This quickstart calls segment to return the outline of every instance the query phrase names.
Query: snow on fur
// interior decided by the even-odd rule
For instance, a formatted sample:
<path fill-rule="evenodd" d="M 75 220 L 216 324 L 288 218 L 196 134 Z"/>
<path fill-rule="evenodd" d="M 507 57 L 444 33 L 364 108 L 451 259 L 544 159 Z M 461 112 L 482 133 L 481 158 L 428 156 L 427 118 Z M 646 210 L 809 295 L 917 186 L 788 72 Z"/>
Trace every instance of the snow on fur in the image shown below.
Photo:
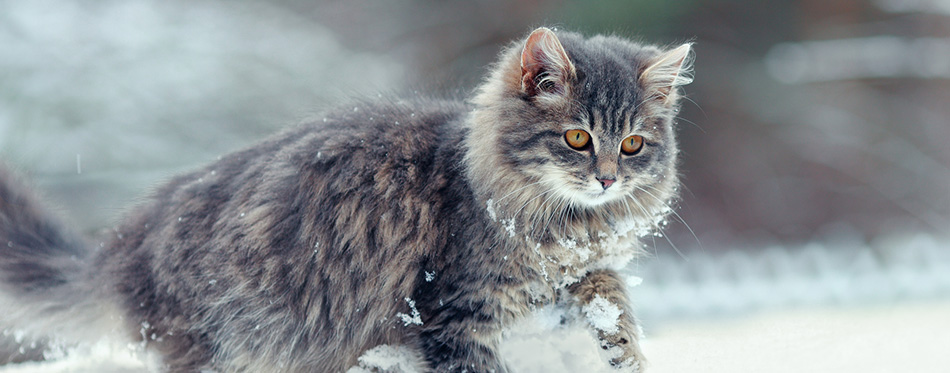
<path fill-rule="evenodd" d="M 406 297 L 405 300 L 408 304 L 411 310 L 411 314 L 397 313 L 397 317 L 399 317 L 403 322 L 405 326 L 412 324 L 419 325 L 423 325 L 423 321 L 421 319 L 421 315 L 416 306 L 415 301 L 408 297 Z"/>
<path fill-rule="evenodd" d="M 616 334 L 619 330 L 618 325 L 619 317 L 623 314 L 623 310 L 616 305 L 603 298 L 599 294 L 595 294 L 594 298 L 587 305 L 583 307 L 583 311 L 590 325 L 599 330 L 609 335 Z"/>
<path fill-rule="evenodd" d="M 351 367 L 346 373 L 396 372 L 401 373 L 415 373 L 422 372 L 420 365 L 421 359 L 415 352 L 404 346 L 379 345 L 365 352 L 358 358 L 359 366 Z"/>

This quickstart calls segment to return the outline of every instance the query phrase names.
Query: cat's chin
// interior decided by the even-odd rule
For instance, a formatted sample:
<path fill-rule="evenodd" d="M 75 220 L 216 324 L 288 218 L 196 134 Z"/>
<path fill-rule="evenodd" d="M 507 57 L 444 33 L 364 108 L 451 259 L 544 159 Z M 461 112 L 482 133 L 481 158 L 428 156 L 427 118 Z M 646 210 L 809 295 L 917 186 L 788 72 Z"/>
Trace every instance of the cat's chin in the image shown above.
<path fill-rule="evenodd" d="M 605 191 L 594 193 L 586 192 L 575 198 L 576 204 L 591 208 L 601 207 L 609 202 L 614 201 L 620 198 L 617 194 Z"/>

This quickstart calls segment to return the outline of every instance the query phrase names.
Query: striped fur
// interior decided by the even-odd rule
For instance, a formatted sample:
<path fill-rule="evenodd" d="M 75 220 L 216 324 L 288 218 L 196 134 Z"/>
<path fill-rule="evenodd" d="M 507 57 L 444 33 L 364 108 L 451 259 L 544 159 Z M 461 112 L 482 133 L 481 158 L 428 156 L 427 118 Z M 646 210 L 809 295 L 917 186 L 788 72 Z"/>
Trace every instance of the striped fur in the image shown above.
<path fill-rule="evenodd" d="M 669 210 L 677 184 L 673 115 L 676 86 L 684 83 L 688 64 L 682 48 L 667 52 L 614 37 L 590 37 L 541 29 L 505 51 L 470 103 L 428 99 L 357 102 L 326 113 L 326 117 L 286 131 L 258 145 L 233 153 L 199 170 L 174 178 L 131 214 L 102 249 L 93 249 L 55 224 L 8 174 L 0 174 L 0 296 L 17 301 L 1 303 L 2 322 L 41 337 L 64 335 L 75 342 L 90 331 L 66 332 L 80 322 L 102 330 L 113 324 L 131 340 L 160 355 L 165 369 L 177 373 L 210 369 L 222 372 L 341 372 L 355 365 L 361 353 L 380 345 L 401 345 L 418 354 L 420 369 L 436 372 L 506 372 L 497 350 L 504 329 L 543 304 L 556 303 L 579 311 L 593 299 L 606 299 L 624 310 L 615 333 L 593 330 L 616 353 L 611 363 L 635 371 L 642 363 L 633 316 L 616 270 L 639 253 L 638 235 L 649 231 Z M 584 129 L 591 134 L 592 146 L 583 152 L 569 148 L 563 138 L 567 129 Z M 647 146 L 636 156 L 619 155 L 620 140 L 632 134 L 644 136 Z M 607 190 L 594 179 L 608 172 L 617 181 Z"/>

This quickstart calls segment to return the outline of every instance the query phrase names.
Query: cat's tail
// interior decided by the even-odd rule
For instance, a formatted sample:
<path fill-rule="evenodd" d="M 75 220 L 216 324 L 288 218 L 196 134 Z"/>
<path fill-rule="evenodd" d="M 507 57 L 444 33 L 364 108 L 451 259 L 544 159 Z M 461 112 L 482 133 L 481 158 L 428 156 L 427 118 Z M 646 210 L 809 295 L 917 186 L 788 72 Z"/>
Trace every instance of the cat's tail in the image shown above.
<path fill-rule="evenodd" d="M 72 234 L 55 219 L 41 209 L 36 199 L 28 190 L 0 165 L 0 329 L 2 333 L 0 346 L 8 343 L 11 338 L 17 343 L 23 344 L 38 340 L 62 341 L 63 345 L 98 339 L 114 320 L 113 306 L 107 302 L 105 287 L 98 285 L 92 264 L 94 252 L 81 236 Z M 4 353 L 0 350 L 0 361 Z"/>

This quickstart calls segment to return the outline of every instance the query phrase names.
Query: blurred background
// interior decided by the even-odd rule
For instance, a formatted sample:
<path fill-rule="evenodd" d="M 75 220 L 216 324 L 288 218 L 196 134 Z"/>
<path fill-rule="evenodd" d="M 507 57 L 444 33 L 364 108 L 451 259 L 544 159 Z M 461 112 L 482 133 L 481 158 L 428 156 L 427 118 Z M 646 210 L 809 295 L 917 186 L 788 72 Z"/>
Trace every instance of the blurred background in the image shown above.
<path fill-rule="evenodd" d="M 862 306 L 950 298 L 950 22 L 950 0 L 658 1 L 580 0 L 374 1 L 30 1 L 0 0 L 0 158 L 29 179 L 74 224 L 89 233 L 113 225 L 130 205 L 160 181 L 266 137 L 348 97 L 418 91 L 466 98 L 502 47 L 540 25 L 593 33 L 611 33 L 662 45 L 695 41 L 695 83 L 685 87 L 686 98 L 679 123 L 685 191 L 670 225 L 647 243 L 654 255 L 633 265 L 634 297 L 647 329 L 677 320 L 736 315 L 806 306 Z"/>

